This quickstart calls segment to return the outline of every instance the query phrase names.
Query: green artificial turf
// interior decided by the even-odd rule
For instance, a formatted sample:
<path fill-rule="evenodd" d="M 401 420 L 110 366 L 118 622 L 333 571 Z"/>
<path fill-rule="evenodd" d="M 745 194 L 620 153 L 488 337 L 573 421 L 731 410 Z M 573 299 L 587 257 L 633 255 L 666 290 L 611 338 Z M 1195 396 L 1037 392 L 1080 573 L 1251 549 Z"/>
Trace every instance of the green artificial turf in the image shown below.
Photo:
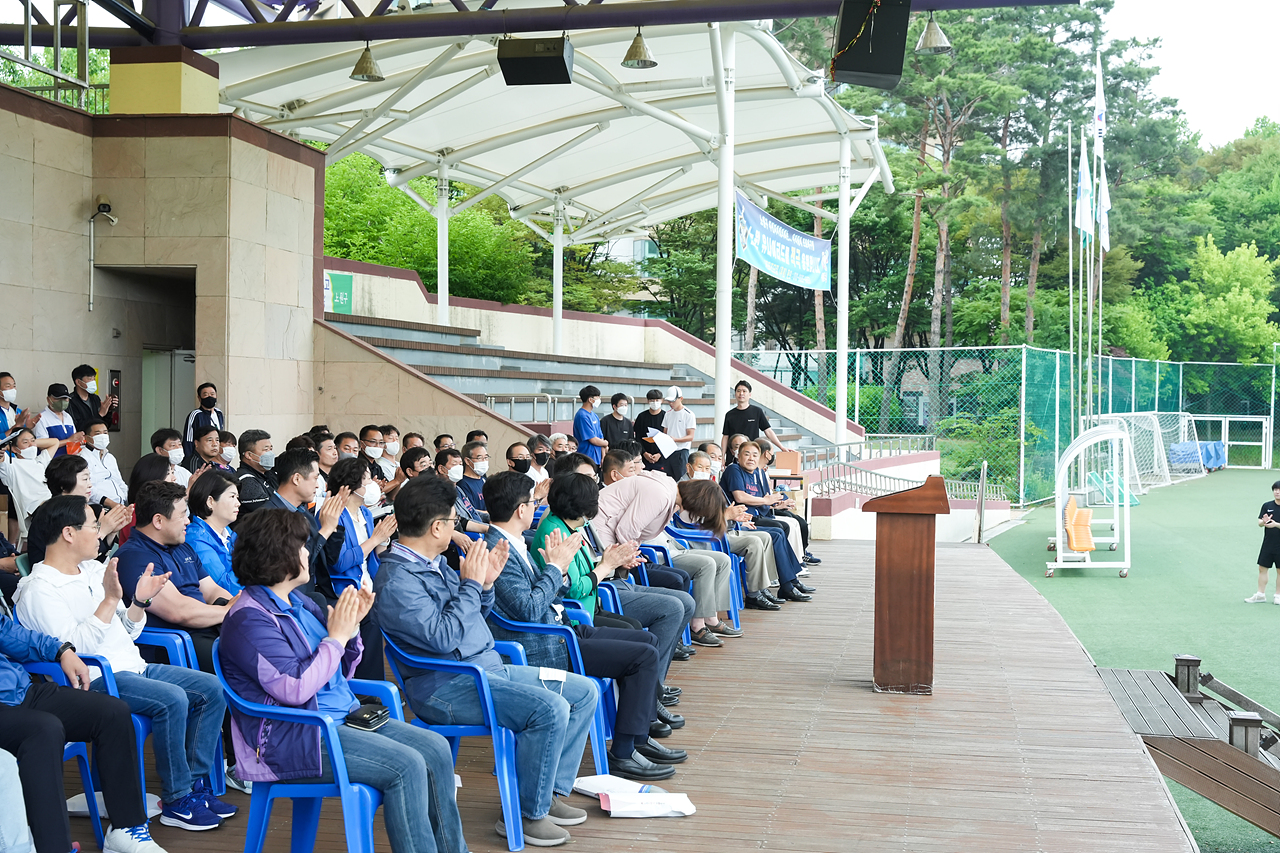
<path fill-rule="evenodd" d="M 1057 569 L 1054 578 L 1045 578 L 1045 563 L 1055 556 L 1046 550 L 1047 537 L 1054 535 L 1053 505 L 1033 511 L 1023 524 L 991 539 L 991 548 L 1037 588 L 1060 613 L 1099 666 L 1172 671 L 1175 653 L 1199 655 L 1203 670 L 1280 713 L 1280 670 L 1276 639 L 1280 632 L 1280 606 L 1269 603 L 1275 591 L 1274 569 L 1268 586 L 1268 603 L 1245 604 L 1243 600 L 1256 590 L 1256 561 L 1263 531 L 1256 526 L 1259 507 L 1271 497 L 1270 484 L 1280 476 L 1276 470 L 1232 470 L 1148 492 L 1132 510 L 1132 566 L 1125 580 L 1102 562 L 1119 556 L 1104 551 L 1095 553 L 1098 562 L 1089 567 Z M 1173 782 L 1169 785 L 1203 852 L 1280 850 L 1279 840 Z"/>

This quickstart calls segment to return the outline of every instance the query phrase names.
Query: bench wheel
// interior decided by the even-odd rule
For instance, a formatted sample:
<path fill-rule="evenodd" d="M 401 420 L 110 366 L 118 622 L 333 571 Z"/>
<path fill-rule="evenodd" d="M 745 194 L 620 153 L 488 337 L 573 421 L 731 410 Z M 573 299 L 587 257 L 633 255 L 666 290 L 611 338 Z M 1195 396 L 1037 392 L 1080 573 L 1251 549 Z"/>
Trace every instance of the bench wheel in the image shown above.
<path fill-rule="evenodd" d="M 1119 576 L 1122 578 L 1127 578 L 1128 574 L 1128 569 L 1119 569 Z"/>
<path fill-rule="evenodd" d="M 1048 579 L 1054 577 L 1054 569 L 1051 568 L 1046 570 L 1045 575 Z"/>
<path fill-rule="evenodd" d="M 1052 542 L 1047 545 L 1047 551 L 1052 552 L 1056 552 L 1056 542 Z"/>
<path fill-rule="evenodd" d="M 1108 550 L 1113 552 L 1118 550 L 1118 543 L 1111 543 L 1109 546 Z"/>

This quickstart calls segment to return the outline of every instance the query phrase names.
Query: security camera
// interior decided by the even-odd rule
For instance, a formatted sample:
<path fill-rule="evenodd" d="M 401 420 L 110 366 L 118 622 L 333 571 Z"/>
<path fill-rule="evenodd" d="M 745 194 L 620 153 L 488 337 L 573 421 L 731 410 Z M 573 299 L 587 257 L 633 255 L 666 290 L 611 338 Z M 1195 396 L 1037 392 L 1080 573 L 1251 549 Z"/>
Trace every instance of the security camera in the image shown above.
<path fill-rule="evenodd" d="M 105 214 L 109 214 L 112 209 L 108 196 L 101 194 L 96 197 L 97 212 Z"/>

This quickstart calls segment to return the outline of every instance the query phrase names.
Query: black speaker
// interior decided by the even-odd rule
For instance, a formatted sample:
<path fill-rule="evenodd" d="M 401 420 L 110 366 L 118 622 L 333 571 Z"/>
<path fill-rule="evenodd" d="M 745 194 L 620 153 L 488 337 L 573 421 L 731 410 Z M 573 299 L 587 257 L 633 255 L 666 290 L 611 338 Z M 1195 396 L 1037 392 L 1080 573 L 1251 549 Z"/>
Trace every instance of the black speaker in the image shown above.
<path fill-rule="evenodd" d="M 871 0 L 844 0 L 841 5 L 837 25 L 836 55 L 833 62 L 834 81 L 879 89 L 893 89 L 902 77 L 912 0 L 879 0 L 878 6 Z"/>
<path fill-rule="evenodd" d="M 511 86 L 555 84 L 572 84 L 574 51 L 571 41 L 566 37 L 523 39 L 507 38 L 498 42 L 497 56 L 506 84 Z"/>

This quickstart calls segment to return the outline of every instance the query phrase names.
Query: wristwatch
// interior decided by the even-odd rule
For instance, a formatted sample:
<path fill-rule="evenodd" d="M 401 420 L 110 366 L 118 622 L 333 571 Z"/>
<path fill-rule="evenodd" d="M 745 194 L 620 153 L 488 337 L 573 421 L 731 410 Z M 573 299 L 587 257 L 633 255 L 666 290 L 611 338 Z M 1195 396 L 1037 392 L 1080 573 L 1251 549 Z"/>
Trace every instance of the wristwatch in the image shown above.
<path fill-rule="evenodd" d="M 70 651 L 73 653 L 77 650 L 71 642 L 64 642 L 58 649 L 55 655 L 54 662 L 60 663 L 62 657 L 65 652 Z"/>
<path fill-rule="evenodd" d="M 145 610 L 152 604 L 154 599 L 150 598 L 145 600 L 135 598 L 132 603 Z"/>

